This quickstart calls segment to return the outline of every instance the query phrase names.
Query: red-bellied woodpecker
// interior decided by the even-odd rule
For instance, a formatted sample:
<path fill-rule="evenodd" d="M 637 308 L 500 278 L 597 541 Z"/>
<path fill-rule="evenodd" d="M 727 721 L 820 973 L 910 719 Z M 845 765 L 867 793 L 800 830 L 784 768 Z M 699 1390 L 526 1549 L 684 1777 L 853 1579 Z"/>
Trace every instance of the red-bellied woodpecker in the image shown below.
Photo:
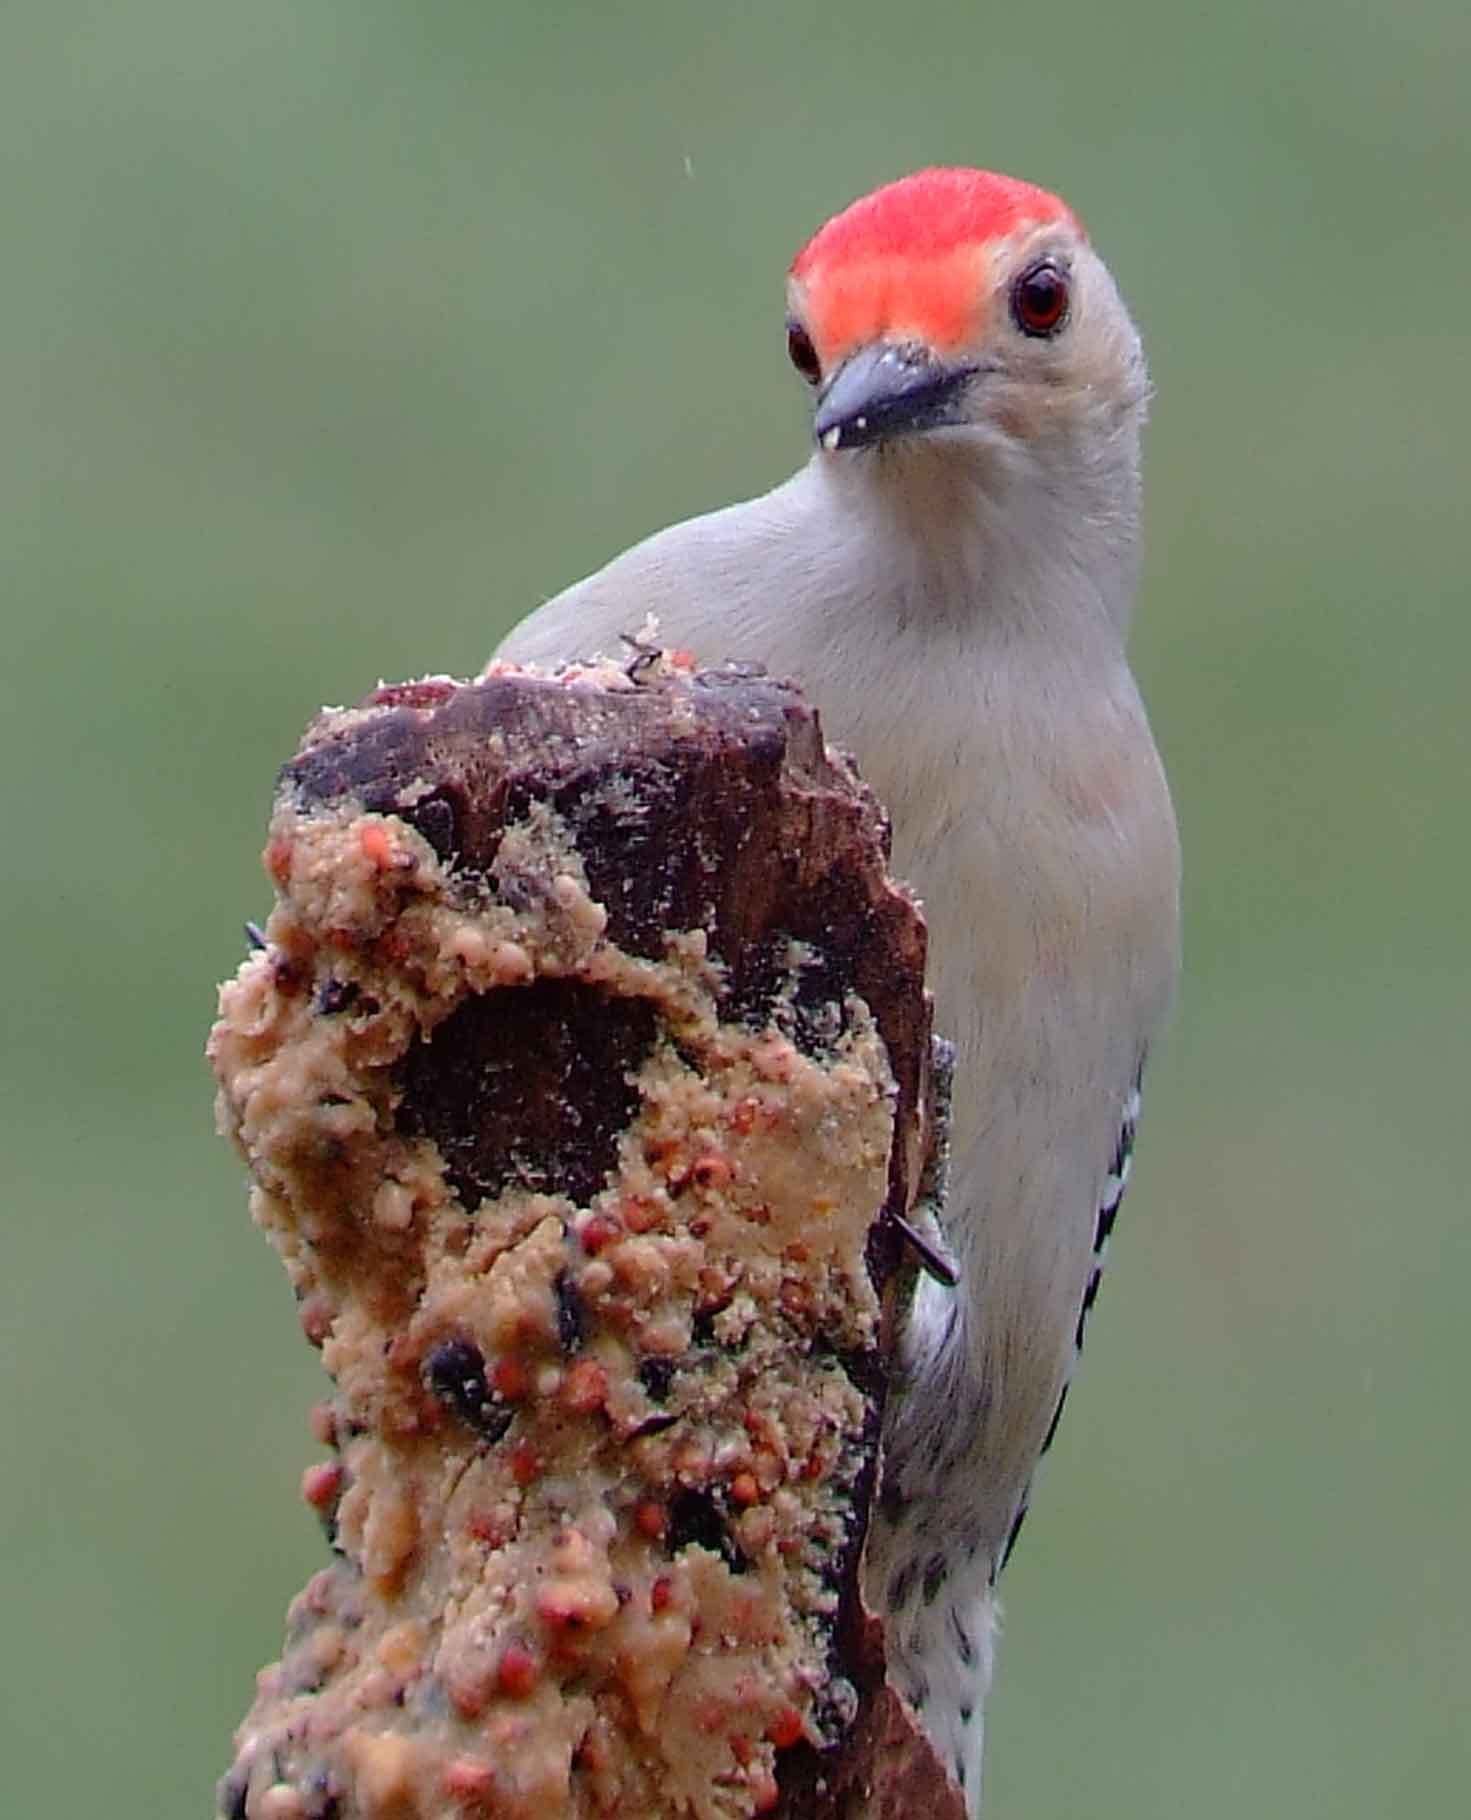
<path fill-rule="evenodd" d="M 956 1094 L 945 1236 L 962 1273 L 958 1289 L 925 1279 L 914 1304 L 886 1432 L 886 1473 L 864 1565 L 870 1600 L 885 1614 L 893 1674 L 977 1807 L 983 1703 L 991 1668 L 995 1582 L 1025 1510 L 1031 1477 L 1059 1416 L 1130 1162 L 1141 1066 L 1172 991 L 1177 963 L 1178 846 L 1168 790 L 1124 650 L 1137 566 L 1140 436 L 1149 389 L 1139 338 L 1111 278 L 1069 208 L 1043 189 L 986 172 L 935 168 L 880 189 L 826 223 L 795 259 L 788 282 L 787 351 L 815 397 L 815 454 L 772 493 L 662 531 L 542 607 L 506 639 L 501 655 L 544 662 L 612 650 L 652 612 L 662 641 L 709 659 L 750 658 L 802 682 L 893 815 L 895 868 L 919 889 L 929 925 L 937 1026 L 956 1046 Z"/>

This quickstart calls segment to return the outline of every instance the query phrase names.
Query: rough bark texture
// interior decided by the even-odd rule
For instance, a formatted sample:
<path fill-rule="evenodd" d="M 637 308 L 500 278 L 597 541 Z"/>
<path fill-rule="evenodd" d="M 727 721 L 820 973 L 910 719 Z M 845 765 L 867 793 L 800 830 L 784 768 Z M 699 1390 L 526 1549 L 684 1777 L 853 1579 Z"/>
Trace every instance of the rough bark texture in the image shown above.
<path fill-rule="evenodd" d="M 251 1164 L 256 1218 L 280 1250 L 336 1388 L 315 1419 L 334 1456 L 306 1477 L 338 1556 L 293 1605 L 284 1660 L 266 1672 L 219 1800 L 231 1820 L 347 1820 L 347 1816 L 778 1815 L 788 1820 L 882 1820 L 925 1807 L 932 1820 L 960 1820 L 962 1802 L 883 1674 L 881 1628 L 862 1607 L 858 1563 L 875 1476 L 890 1332 L 909 1277 L 891 1217 L 911 1209 L 929 1137 L 924 928 L 913 901 L 887 877 L 884 817 L 793 688 L 742 672 L 687 673 L 650 661 L 634 677 L 611 669 L 548 679 L 498 667 L 474 685 L 437 680 L 382 689 L 357 709 L 322 715 L 282 774 L 267 861 L 279 894 L 266 945 L 225 989 L 212 1044 L 224 1124 Z"/>

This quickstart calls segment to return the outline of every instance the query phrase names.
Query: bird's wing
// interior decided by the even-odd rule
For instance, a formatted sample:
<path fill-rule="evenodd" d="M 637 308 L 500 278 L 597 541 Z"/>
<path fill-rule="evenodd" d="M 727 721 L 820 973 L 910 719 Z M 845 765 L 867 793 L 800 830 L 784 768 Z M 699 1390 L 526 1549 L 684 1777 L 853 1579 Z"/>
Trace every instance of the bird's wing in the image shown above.
<path fill-rule="evenodd" d="M 1078 1313 L 1071 1367 L 1059 1393 L 1038 1457 L 1040 1463 L 1053 1443 L 1067 1399 L 1072 1373 L 1080 1356 L 1088 1321 L 1099 1291 L 1110 1237 L 1125 1193 L 1132 1165 L 1141 1101 L 1142 1063 L 1126 1102 L 1114 1154 L 1101 1193 L 1095 1220 L 1092 1262 Z M 1011 1556 L 1028 1510 L 1033 1480 L 1028 1477 L 995 1572 L 999 1574 Z"/>

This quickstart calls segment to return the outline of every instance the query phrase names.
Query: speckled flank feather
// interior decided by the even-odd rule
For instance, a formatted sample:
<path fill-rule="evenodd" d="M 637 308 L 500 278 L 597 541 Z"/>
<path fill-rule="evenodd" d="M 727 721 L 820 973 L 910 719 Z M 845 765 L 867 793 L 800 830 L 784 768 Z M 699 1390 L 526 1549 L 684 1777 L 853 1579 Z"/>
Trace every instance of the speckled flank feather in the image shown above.
<path fill-rule="evenodd" d="M 829 737 L 850 750 L 894 817 L 894 867 L 918 887 L 929 923 L 937 1025 L 956 1045 L 956 1093 L 946 1237 L 963 1273 L 959 1292 L 922 1282 L 904 1337 L 886 1437 L 887 1471 L 864 1565 L 870 1592 L 888 1619 L 892 1669 L 979 1806 L 981 1715 L 994 1644 L 994 1582 L 1041 1452 L 1052 1436 L 1127 1168 L 1139 1066 L 1169 1001 L 1176 967 L 1178 850 L 1168 793 L 1123 648 L 1137 565 L 1139 439 L 1148 388 L 1139 342 L 1109 275 L 1063 207 L 1036 222 L 1015 208 L 1005 181 L 973 174 L 973 193 L 991 192 L 1002 238 L 953 248 L 953 224 L 931 221 L 934 256 L 968 275 L 966 364 L 978 377 L 945 428 L 815 457 L 773 493 L 661 532 L 539 610 L 505 642 L 505 655 L 544 662 L 614 647 L 652 611 L 664 639 L 711 661 L 750 659 L 802 681 L 822 710 Z M 1015 273 L 1037 257 L 1052 261 L 1072 288 L 1066 333 L 1044 340 L 1017 334 L 1007 310 Z M 858 271 L 891 246 L 892 209 L 873 205 L 868 236 L 829 224 L 799 261 L 790 307 L 807 309 L 821 260 Z M 900 289 L 875 335 L 909 334 L 924 308 Z M 804 315 L 799 318 L 826 359 L 834 336 Z"/>

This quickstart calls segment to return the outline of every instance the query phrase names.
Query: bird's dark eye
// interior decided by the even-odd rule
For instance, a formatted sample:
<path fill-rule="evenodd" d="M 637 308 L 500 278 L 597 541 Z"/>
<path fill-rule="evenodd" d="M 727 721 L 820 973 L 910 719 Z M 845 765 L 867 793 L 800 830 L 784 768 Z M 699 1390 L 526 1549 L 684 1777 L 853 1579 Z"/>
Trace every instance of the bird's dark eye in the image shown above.
<path fill-rule="evenodd" d="M 1011 298 L 1012 315 L 1017 326 L 1024 334 L 1034 337 L 1051 337 L 1062 327 L 1068 314 L 1070 291 L 1067 275 L 1051 260 L 1042 260 L 1028 267 L 1014 282 Z"/>
<path fill-rule="evenodd" d="M 815 386 L 821 380 L 821 364 L 812 340 L 804 328 L 796 321 L 788 321 L 787 326 L 787 347 L 789 356 L 795 368 L 806 382 Z"/>

